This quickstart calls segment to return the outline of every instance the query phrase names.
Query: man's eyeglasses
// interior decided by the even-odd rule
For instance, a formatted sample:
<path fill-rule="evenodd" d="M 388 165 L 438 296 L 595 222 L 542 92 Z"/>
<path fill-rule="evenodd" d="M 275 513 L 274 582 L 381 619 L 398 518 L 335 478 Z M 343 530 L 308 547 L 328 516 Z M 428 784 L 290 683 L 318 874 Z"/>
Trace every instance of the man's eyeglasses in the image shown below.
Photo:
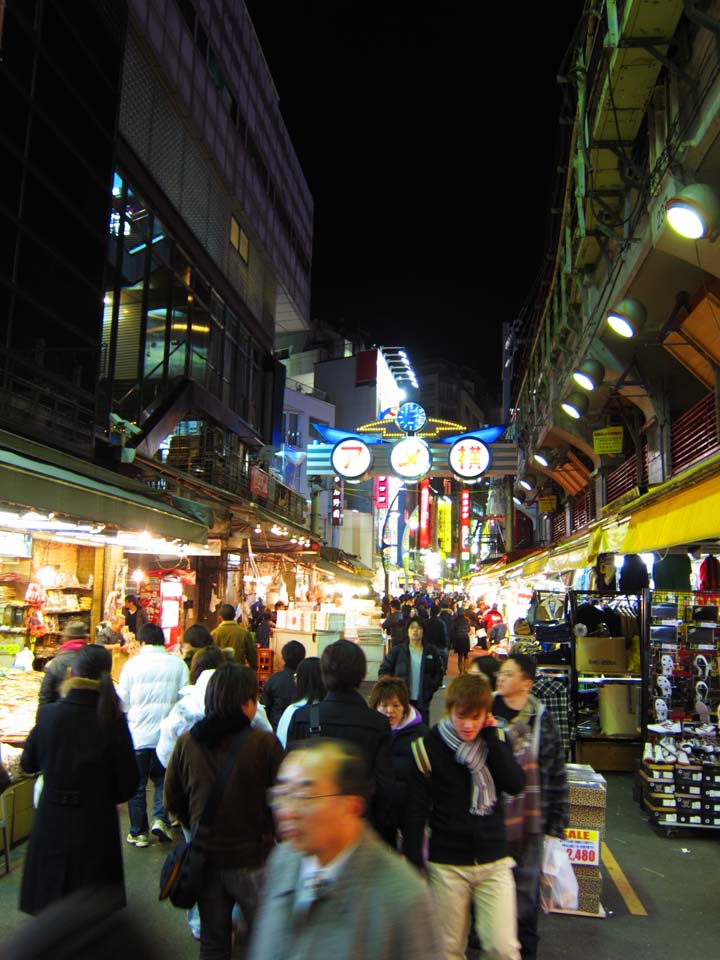
<path fill-rule="evenodd" d="M 284 788 L 278 786 L 267 789 L 266 794 L 267 803 L 271 807 L 276 808 L 281 806 L 296 805 L 301 807 L 309 805 L 313 800 L 343 795 L 337 792 L 317 795 L 309 795 L 290 791 Z"/>

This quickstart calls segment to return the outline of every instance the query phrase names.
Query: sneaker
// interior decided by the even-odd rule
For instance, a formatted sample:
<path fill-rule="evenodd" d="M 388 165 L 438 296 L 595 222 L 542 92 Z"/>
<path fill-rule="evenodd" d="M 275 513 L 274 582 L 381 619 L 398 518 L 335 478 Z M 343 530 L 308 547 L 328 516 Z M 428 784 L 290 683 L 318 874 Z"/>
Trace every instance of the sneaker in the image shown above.
<path fill-rule="evenodd" d="M 666 734 L 681 734 L 681 724 L 677 722 L 666 720 L 664 722 L 647 725 L 647 730 L 655 733 Z"/>
<path fill-rule="evenodd" d="M 643 761 L 651 763 L 654 761 L 654 755 L 653 744 L 649 742 L 644 743 Z"/>
<path fill-rule="evenodd" d="M 152 822 L 151 833 L 157 837 L 160 842 L 171 842 L 173 838 L 170 833 L 170 829 L 169 825 L 160 819 L 154 819 Z"/>
<path fill-rule="evenodd" d="M 127 838 L 127 843 L 140 848 L 148 847 L 150 843 L 149 837 L 146 833 L 142 833 L 135 835 L 128 833 Z"/>

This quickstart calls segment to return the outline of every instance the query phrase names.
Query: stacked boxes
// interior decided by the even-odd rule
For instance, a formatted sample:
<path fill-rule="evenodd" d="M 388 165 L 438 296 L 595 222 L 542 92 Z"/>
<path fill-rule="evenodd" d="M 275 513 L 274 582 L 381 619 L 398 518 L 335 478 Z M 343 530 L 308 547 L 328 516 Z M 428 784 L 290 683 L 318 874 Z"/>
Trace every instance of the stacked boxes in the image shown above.
<path fill-rule="evenodd" d="M 675 764 L 660 764 L 643 761 L 639 774 L 639 779 L 642 786 L 642 796 L 643 804 L 648 810 L 654 819 L 672 823 L 677 822 L 677 787 L 674 774 Z"/>
<path fill-rule="evenodd" d="M 574 831 L 583 830 L 598 831 L 601 842 L 604 836 L 607 792 L 606 782 L 603 776 L 593 770 L 590 766 L 578 764 L 567 764 L 570 812 L 569 819 L 569 830 Z M 578 881 L 579 891 L 578 911 L 594 914 L 600 913 L 601 876 L 599 859 L 595 865 L 585 865 L 581 862 L 573 862 L 573 868 Z"/>

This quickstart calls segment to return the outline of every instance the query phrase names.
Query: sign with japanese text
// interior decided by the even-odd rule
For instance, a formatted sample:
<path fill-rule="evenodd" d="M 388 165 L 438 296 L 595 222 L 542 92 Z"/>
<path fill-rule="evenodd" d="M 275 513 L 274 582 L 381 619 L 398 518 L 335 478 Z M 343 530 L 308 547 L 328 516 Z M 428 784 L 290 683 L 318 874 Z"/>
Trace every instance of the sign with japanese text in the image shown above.
<path fill-rule="evenodd" d="M 331 506 L 331 522 L 333 526 L 337 526 L 342 525 L 343 519 L 344 481 L 338 477 L 336 477 L 333 484 Z"/>
<path fill-rule="evenodd" d="M 579 866 L 600 866 L 600 836 L 599 831 L 582 828 L 571 827 L 564 830 L 565 838 L 561 841 L 571 862 Z"/>
<path fill-rule="evenodd" d="M 461 479 L 470 480 L 477 479 L 486 472 L 490 464 L 490 453 L 488 448 L 483 442 L 472 436 L 459 438 L 451 447 L 448 457 L 449 465 L 454 474 Z"/>
<path fill-rule="evenodd" d="M 358 438 L 347 438 L 336 444 L 331 455 L 331 463 L 334 470 L 342 479 L 358 479 L 366 474 L 372 465 L 372 455 L 368 445 Z"/>
<path fill-rule="evenodd" d="M 452 551 L 452 503 L 442 500 L 437 503 L 436 509 L 437 525 L 438 550 L 446 555 L 451 555 Z"/>
<path fill-rule="evenodd" d="M 267 498 L 268 494 L 269 480 L 268 474 L 258 467 L 252 466 L 250 472 L 250 489 L 251 495 Z"/>
<path fill-rule="evenodd" d="M 594 452 L 598 454 L 620 454 L 623 450 L 623 426 L 613 426 L 593 431 L 593 444 Z"/>
<path fill-rule="evenodd" d="M 540 513 L 548 514 L 554 512 L 557 507 L 557 497 L 554 495 L 548 495 L 538 497 L 538 509 Z"/>
<path fill-rule="evenodd" d="M 387 509 L 389 506 L 389 482 L 387 477 L 376 477 L 374 480 L 374 501 L 376 509 Z"/>
<path fill-rule="evenodd" d="M 429 479 L 423 479 L 420 484 L 419 511 L 419 540 L 418 545 L 420 550 L 429 548 L 430 542 L 430 483 Z"/>
<path fill-rule="evenodd" d="M 462 489 L 460 497 L 460 531 L 461 553 L 461 559 L 466 560 L 470 558 L 469 542 L 470 534 L 470 518 L 471 514 L 470 497 L 470 490 Z"/>
<path fill-rule="evenodd" d="M 414 436 L 408 436 L 393 445 L 390 457 L 392 468 L 397 475 L 405 479 L 418 479 L 428 473 L 432 464 L 432 456 L 427 443 L 423 440 Z"/>

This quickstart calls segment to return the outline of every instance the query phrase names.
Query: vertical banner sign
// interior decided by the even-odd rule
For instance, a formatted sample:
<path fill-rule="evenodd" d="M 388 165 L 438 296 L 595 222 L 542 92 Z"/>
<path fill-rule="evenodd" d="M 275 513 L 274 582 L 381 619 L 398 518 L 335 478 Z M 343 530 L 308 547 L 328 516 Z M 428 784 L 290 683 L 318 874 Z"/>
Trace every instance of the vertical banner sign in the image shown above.
<path fill-rule="evenodd" d="M 461 560 L 469 560 L 470 556 L 469 546 L 470 528 L 470 516 L 471 512 L 470 503 L 470 491 L 466 489 L 461 490 L 460 507 L 460 528 Z"/>
<path fill-rule="evenodd" d="M 448 556 L 452 555 L 452 504 L 440 499 L 437 503 L 436 509 L 437 511 L 437 522 L 438 550 Z"/>
<path fill-rule="evenodd" d="M 389 506 L 389 483 L 387 477 L 376 477 L 374 480 L 374 501 L 376 509 L 387 509 Z"/>
<path fill-rule="evenodd" d="M 342 508 L 344 496 L 344 482 L 339 477 L 335 477 L 332 490 L 332 526 L 338 526 L 342 525 L 343 519 L 343 515 Z"/>
<path fill-rule="evenodd" d="M 430 482 L 427 478 L 421 481 L 420 486 L 419 509 L 419 549 L 425 549 L 429 548 L 430 542 Z"/>

